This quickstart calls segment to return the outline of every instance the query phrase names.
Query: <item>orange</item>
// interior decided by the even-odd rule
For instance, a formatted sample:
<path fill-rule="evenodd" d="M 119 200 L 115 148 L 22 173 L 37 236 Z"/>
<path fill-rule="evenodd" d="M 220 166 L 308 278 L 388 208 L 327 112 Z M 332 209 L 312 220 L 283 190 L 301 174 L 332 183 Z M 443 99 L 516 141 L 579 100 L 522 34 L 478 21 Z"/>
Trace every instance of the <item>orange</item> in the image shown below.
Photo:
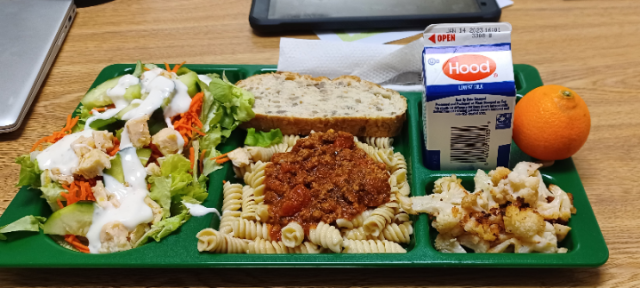
<path fill-rule="evenodd" d="M 587 140 L 591 125 L 590 114 L 586 104 L 582 98 L 571 89 L 557 85 L 546 85 L 537 88 L 526 94 L 516 105 L 514 113 L 513 140 L 522 151 L 532 157 L 542 160 L 558 160 L 568 158 L 577 152 Z"/>

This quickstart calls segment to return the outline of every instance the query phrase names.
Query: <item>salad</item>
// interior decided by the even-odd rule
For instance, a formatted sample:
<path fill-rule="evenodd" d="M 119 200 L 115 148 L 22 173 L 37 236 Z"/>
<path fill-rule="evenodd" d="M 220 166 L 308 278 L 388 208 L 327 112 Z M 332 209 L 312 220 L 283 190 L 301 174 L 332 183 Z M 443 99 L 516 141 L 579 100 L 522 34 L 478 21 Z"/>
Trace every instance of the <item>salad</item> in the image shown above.
<path fill-rule="evenodd" d="M 28 216 L 5 227 L 0 233 L 16 231 L 36 231 L 40 228 L 63 246 L 83 253 L 110 253 L 136 248 L 152 240 L 159 241 L 177 229 L 191 217 L 217 211 L 199 205 L 208 195 L 206 187 L 207 175 L 221 167 L 220 153 L 215 147 L 227 138 L 238 125 L 253 118 L 253 95 L 229 82 L 224 75 L 211 74 L 200 75 L 181 65 L 160 67 L 138 61 L 134 72 L 111 79 L 90 90 L 82 100 L 75 117 L 68 116 L 65 127 L 36 142 L 28 155 L 19 156 L 16 161 L 21 167 L 18 186 L 28 186 L 38 189 L 53 211 L 49 218 Z"/>

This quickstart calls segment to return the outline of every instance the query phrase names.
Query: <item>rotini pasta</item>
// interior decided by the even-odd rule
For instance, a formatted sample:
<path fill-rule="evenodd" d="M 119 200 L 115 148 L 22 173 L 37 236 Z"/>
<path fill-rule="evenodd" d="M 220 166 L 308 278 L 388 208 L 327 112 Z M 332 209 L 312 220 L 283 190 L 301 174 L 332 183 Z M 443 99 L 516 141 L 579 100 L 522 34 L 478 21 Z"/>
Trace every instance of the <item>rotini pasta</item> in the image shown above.
<path fill-rule="evenodd" d="M 200 231 L 196 236 L 198 239 L 197 249 L 201 252 L 226 253 L 233 254 L 246 253 L 247 249 L 247 242 L 242 240 L 220 232 L 210 228 L 208 228 Z"/>
<path fill-rule="evenodd" d="M 407 163 L 404 156 L 399 152 L 395 152 L 393 156 L 394 160 L 394 165 L 391 169 L 391 173 L 392 173 L 400 169 L 404 169 L 407 170 Z"/>
<path fill-rule="evenodd" d="M 380 149 L 361 142 L 356 142 L 355 145 L 362 149 L 371 157 L 375 160 L 382 163 L 386 165 L 389 171 L 395 164 L 395 160 L 393 152 L 391 149 Z"/>
<path fill-rule="evenodd" d="M 385 227 L 380 235 L 380 240 L 385 240 L 392 241 L 398 243 L 410 243 L 410 237 L 413 233 L 412 222 L 408 221 L 410 222 L 405 222 L 399 225 L 395 223 L 391 223 Z"/>
<path fill-rule="evenodd" d="M 345 219 L 337 219 L 336 221 L 336 225 L 340 228 L 344 228 L 351 229 L 355 228 L 360 227 L 363 225 L 365 219 L 369 217 L 373 210 L 365 210 L 360 214 L 355 217 L 351 220 L 350 221 Z"/>
<path fill-rule="evenodd" d="M 256 215 L 256 220 L 262 222 L 267 222 L 269 218 L 269 206 L 263 203 L 261 203 L 257 205 L 255 213 Z"/>
<path fill-rule="evenodd" d="M 406 253 L 406 250 L 396 243 L 390 241 L 384 240 L 344 240 L 344 253 Z"/>
<path fill-rule="evenodd" d="M 379 149 L 392 149 L 393 147 L 392 145 L 394 141 L 394 139 L 389 137 L 365 137 L 365 142 L 369 145 Z"/>
<path fill-rule="evenodd" d="M 270 230 L 269 225 L 264 223 L 252 221 L 245 219 L 240 218 L 236 218 L 231 224 L 233 236 L 239 238 L 244 239 L 253 240 L 257 238 L 270 239 Z"/>
<path fill-rule="evenodd" d="M 261 161 L 266 162 L 270 161 L 273 154 L 286 152 L 289 147 L 286 143 L 281 143 L 266 147 L 248 146 L 245 148 L 251 157 L 251 160 L 255 162 Z"/>
<path fill-rule="evenodd" d="M 283 138 L 282 143 L 287 144 L 288 147 L 285 152 L 290 152 L 293 147 L 297 141 L 298 140 L 300 139 L 300 136 L 296 135 L 285 135 Z"/>
<path fill-rule="evenodd" d="M 256 240 L 248 244 L 247 254 L 316 254 L 321 253 L 322 250 L 316 245 L 312 243 L 308 242 L 304 242 L 298 246 L 291 248 L 285 246 L 283 242 L 273 241 L 269 241 L 261 238 L 257 238 Z"/>
<path fill-rule="evenodd" d="M 395 214 L 395 210 L 392 206 L 387 203 L 375 209 L 371 214 L 364 222 L 363 226 L 365 233 L 377 237 L 387 224 L 392 222 L 394 218 Z"/>
<path fill-rule="evenodd" d="M 281 235 L 282 241 L 284 245 L 290 248 L 294 248 L 302 243 L 305 237 L 304 231 L 301 225 L 296 222 L 291 222 L 281 229 Z"/>
<path fill-rule="evenodd" d="M 249 220 L 256 220 L 256 211 L 257 207 L 256 202 L 254 195 L 254 189 L 249 186 L 244 185 L 242 189 L 242 207 L 241 218 Z"/>
<path fill-rule="evenodd" d="M 232 224 L 238 219 L 240 219 L 241 213 L 240 211 L 223 211 L 219 227 L 219 231 L 226 234 L 231 233 L 233 228 L 232 229 Z"/>
<path fill-rule="evenodd" d="M 340 253 L 342 249 L 341 245 L 343 241 L 339 230 L 332 226 L 321 221 L 316 227 L 309 230 L 309 239 L 311 242 L 324 248 L 330 249 L 332 251 L 336 253 Z"/>
<path fill-rule="evenodd" d="M 264 191 L 265 187 L 264 183 L 265 175 L 265 168 L 269 162 L 263 162 L 259 161 L 253 166 L 251 172 L 246 174 L 244 178 L 245 184 L 249 186 L 255 190 L 253 192 L 255 197 L 256 203 L 261 203 L 264 195 Z"/>
<path fill-rule="evenodd" d="M 222 212 L 229 211 L 238 211 L 242 206 L 242 184 L 232 184 L 228 181 L 223 184 L 223 201 Z"/>
<path fill-rule="evenodd" d="M 401 224 L 403 223 L 411 220 L 409 214 L 405 212 L 400 212 L 394 216 L 394 223 Z"/>

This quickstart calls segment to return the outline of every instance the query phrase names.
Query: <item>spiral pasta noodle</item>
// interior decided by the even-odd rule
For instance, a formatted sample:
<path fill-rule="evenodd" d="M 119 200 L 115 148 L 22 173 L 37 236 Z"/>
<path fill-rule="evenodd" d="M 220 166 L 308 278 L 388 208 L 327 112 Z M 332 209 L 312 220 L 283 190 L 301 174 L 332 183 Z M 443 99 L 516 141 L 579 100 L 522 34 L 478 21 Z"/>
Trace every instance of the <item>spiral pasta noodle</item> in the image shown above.
<path fill-rule="evenodd" d="M 296 222 L 291 222 L 281 229 L 281 236 L 283 244 L 289 248 L 293 248 L 301 244 L 304 240 L 305 236 L 304 231 L 301 225 Z"/>
<path fill-rule="evenodd" d="M 242 240 L 220 232 L 210 228 L 208 228 L 200 231 L 196 236 L 198 239 L 197 249 L 201 252 L 225 253 L 234 254 L 246 253 L 247 249 L 247 242 Z"/>
<path fill-rule="evenodd" d="M 401 224 L 403 223 L 411 220 L 409 214 L 403 211 L 404 212 L 397 213 L 394 217 L 394 223 Z"/>
<path fill-rule="evenodd" d="M 362 149 L 371 157 L 375 160 L 382 163 L 386 165 L 388 170 L 395 165 L 395 160 L 392 149 L 380 149 L 361 142 L 355 142 L 356 146 Z"/>
<path fill-rule="evenodd" d="M 255 215 L 256 213 L 256 220 L 262 222 L 267 222 L 269 218 L 269 206 L 263 203 L 261 203 L 256 206 Z"/>
<path fill-rule="evenodd" d="M 254 195 L 254 189 L 249 186 L 244 186 L 242 190 L 242 205 L 241 218 L 249 220 L 256 220 L 256 211 L 257 207 L 256 202 Z"/>
<path fill-rule="evenodd" d="M 293 147 L 300 138 L 300 136 L 296 135 L 285 135 L 283 138 L 282 143 L 286 144 L 288 147 L 285 152 L 290 152 Z"/>
<path fill-rule="evenodd" d="M 392 149 L 393 147 L 392 145 L 394 141 L 394 139 L 389 137 L 367 137 L 366 136 L 365 141 L 367 144 L 376 148 L 383 149 Z"/>
<path fill-rule="evenodd" d="M 322 250 L 318 248 L 318 246 L 312 243 L 308 242 L 304 242 L 298 246 L 291 248 L 285 246 L 283 242 L 274 241 L 270 241 L 260 238 L 258 238 L 247 245 L 247 254 L 316 254 L 321 253 Z"/>
<path fill-rule="evenodd" d="M 240 219 L 241 213 L 240 211 L 223 211 L 219 226 L 219 231 L 226 234 L 231 233 L 233 229 L 232 224 L 239 219 Z"/>
<path fill-rule="evenodd" d="M 270 229 L 269 225 L 264 223 L 252 221 L 246 219 L 236 218 L 231 224 L 233 236 L 239 238 L 244 239 L 253 240 L 257 238 L 270 239 Z"/>
<path fill-rule="evenodd" d="M 380 235 L 380 240 L 385 240 L 392 241 L 398 243 L 410 243 L 410 238 L 413 232 L 412 222 L 408 221 L 410 222 L 405 222 L 399 225 L 395 223 L 390 224 L 385 227 Z"/>
<path fill-rule="evenodd" d="M 248 146 L 245 148 L 248 153 L 251 156 L 251 160 L 255 162 L 261 161 L 266 162 L 270 161 L 274 153 L 282 153 L 287 152 L 287 149 L 290 149 L 286 142 L 265 147 L 253 146 Z"/>
<path fill-rule="evenodd" d="M 385 240 L 344 240 L 344 253 L 406 253 L 405 249 L 397 243 Z"/>
<path fill-rule="evenodd" d="M 368 218 L 373 211 L 371 208 L 370 210 L 366 210 L 364 211 L 360 214 L 356 216 L 351 220 L 341 219 L 337 219 L 336 221 L 336 225 L 340 228 L 344 228 L 351 229 L 355 228 L 360 227 L 363 225 L 365 219 Z"/>
<path fill-rule="evenodd" d="M 264 191 L 265 187 L 264 183 L 265 177 L 265 169 L 269 162 L 263 162 L 259 161 L 253 165 L 252 169 L 250 173 L 245 174 L 244 178 L 245 184 L 252 188 L 253 188 L 253 192 L 257 203 L 261 203 L 264 195 Z"/>
<path fill-rule="evenodd" d="M 395 210 L 393 206 L 388 203 L 375 209 L 371 214 L 365 221 L 363 225 L 364 231 L 365 233 L 374 237 L 378 236 L 387 224 L 392 222 L 395 216 Z"/>
<path fill-rule="evenodd" d="M 332 251 L 336 253 L 340 253 L 342 249 L 341 245 L 343 241 L 339 230 L 332 226 L 321 221 L 316 227 L 309 230 L 309 237 L 308 237 L 311 242 L 324 248 L 330 249 Z"/>
<path fill-rule="evenodd" d="M 223 201 L 222 212 L 227 211 L 238 211 L 242 206 L 242 184 L 232 184 L 228 181 L 223 184 Z"/>
<path fill-rule="evenodd" d="M 391 173 L 392 173 L 400 169 L 404 169 L 407 170 L 407 163 L 404 156 L 399 152 L 395 152 L 393 156 L 394 160 L 394 166 L 391 167 Z"/>

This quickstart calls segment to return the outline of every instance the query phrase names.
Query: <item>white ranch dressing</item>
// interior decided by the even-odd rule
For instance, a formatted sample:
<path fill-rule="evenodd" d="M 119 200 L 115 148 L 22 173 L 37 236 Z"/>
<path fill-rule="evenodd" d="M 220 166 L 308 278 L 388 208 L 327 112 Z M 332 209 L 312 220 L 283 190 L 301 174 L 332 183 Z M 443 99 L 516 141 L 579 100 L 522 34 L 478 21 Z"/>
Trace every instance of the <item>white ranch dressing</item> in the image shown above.
<path fill-rule="evenodd" d="M 191 103 L 191 98 L 188 93 L 188 87 L 183 83 L 179 80 L 174 79 L 173 81 L 175 84 L 175 94 L 170 103 L 164 110 L 164 115 L 166 118 L 170 118 L 174 116 L 188 111 Z"/>
<path fill-rule="evenodd" d="M 218 217 L 222 217 L 221 216 L 217 209 L 213 208 L 208 208 L 202 205 L 198 204 L 194 204 L 183 201 L 181 202 L 189 209 L 189 213 L 193 216 L 198 217 L 203 216 L 210 213 L 215 213 Z"/>
<path fill-rule="evenodd" d="M 165 99 L 171 96 L 172 93 L 175 89 L 176 84 L 172 80 L 162 76 L 158 76 L 147 84 L 144 82 L 146 78 L 143 81 L 143 88 L 150 91 L 146 98 L 141 102 L 139 106 L 125 113 L 122 118 L 124 120 L 128 120 L 146 115 L 151 115 L 156 110 L 161 107 Z"/>
<path fill-rule="evenodd" d="M 73 170 L 79 165 L 79 159 L 71 147 L 71 143 L 75 141 L 82 136 L 88 137 L 92 137 L 92 130 L 85 130 L 80 132 L 69 134 L 47 148 L 36 156 L 38 163 L 39 169 L 43 171 L 47 169 L 52 170 L 50 169 L 58 168 L 63 175 L 73 175 Z"/>
<path fill-rule="evenodd" d="M 127 88 L 136 84 L 140 83 L 139 78 L 129 74 L 126 74 L 119 79 L 118 83 L 115 87 L 108 89 L 106 93 L 111 99 L 117 108 L 120 107 L 125 108 L 129 103 L 124 97 Z"/>
<path fill-rule="evenodd" d="M 198 75 L 199 80 L 203 81 L 205 84 L 209 85 L 212 80 L 212 78 L 211 78 L 207 75 Z"/>
<path fill-rule="evenodd" d="M 118 152 L 121 158 L 125 181 L 130 186 L 125 186 L 109 175 L 104 174 L 105 189 L 114 194 L 118 199 L 121 205 L 117 208 L 112 206 L 111 203 L 106 203 L 106 207 L 102 208 L 100 205 L 94 204 L 94 211 L 92 223 L 86 236 L 89 241 L 89 248 L 91 253 L 98 253 L 102 244 L 100 240 L 100 234 L 105 224 L 115 221 L 119 221 L 130 231 L 140 224 L 153 221 L 153 213 L 151 209 L 143 200 L 149 195 L 145 179 L 147 172 L 137 156 L 135 149 L 131 148 Z"/>
<path fill-rule="evenodd" d="M 92 112 L 93 116 L 87 119 L 84 130 L 92 130 L 89 125 L 93 122 L 98 119 L 106 120 L 114 116 L 123 109 L 129 105 L 129 103 L 124 97 L 127 88 L 134 85 L 138 84 L 140 82 L 138 78 L 132 75 L 128 74 L 123 76 L 119 79 L 118 83 L 115 87 L 108 89 L 106 93 L 108 97 L 112 100 L 116 107 L 105 111 L 101 113 L 94 109 Z"/>

